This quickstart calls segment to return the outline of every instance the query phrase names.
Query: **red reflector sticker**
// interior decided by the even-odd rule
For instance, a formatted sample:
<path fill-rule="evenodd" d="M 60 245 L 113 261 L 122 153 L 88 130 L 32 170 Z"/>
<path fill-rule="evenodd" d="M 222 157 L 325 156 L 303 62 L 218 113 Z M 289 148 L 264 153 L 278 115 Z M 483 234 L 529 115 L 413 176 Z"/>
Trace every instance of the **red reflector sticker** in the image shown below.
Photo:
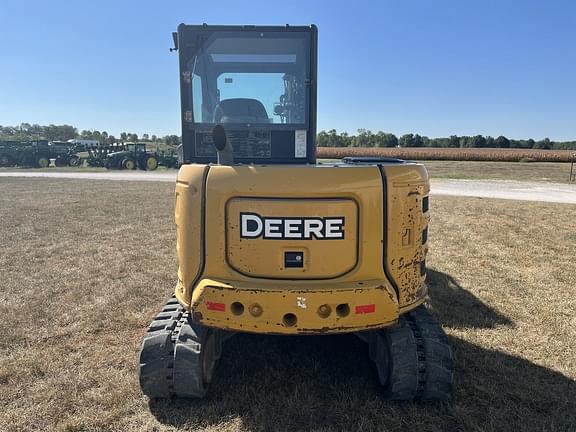
<path fill-rule="evenodd" d="M 225 304 L 223 303 L 207 302 L 206 305 L 208 310 L 218 311 L 223 312 L 225 311 Z"/>
<path fill-rule="evenodd" d="M 375 304 L 369 304 L 367 305 L 360 305 L 355 307 L 355 313 L 357 314 L 361 314 L 374 313 L 375 311 Z"/>

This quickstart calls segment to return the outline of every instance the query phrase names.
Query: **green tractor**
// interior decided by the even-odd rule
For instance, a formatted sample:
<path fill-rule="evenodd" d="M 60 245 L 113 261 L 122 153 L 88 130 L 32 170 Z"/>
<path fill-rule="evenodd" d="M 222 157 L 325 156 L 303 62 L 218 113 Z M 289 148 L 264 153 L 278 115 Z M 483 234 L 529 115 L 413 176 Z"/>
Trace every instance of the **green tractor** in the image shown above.
<path fill-rule="evenodd" d="M 174 168 L 178 169 L 180 166 L 177 153 L 173 150 L 166 151 L 160 151 L 158 154 L 159 165 L 168 168 Z"/>
<path fill-rule="evenodd" d="M 0 166 L 4 167 L 17 166 L 23 167 L 46 168 L 50 166 L 50 159 L 57 158 L 57 154 L 53 150 L 53 149 L 46 140 L 39 140 L 29 142 L 7 141 L 0 142 Z"/>
<path fill-rule="evenodd" d="M 134 170 L 138 168 L 142 170 L 147 170 L 152 171 L 157 169 L 159 162 L 157 154 L 146 150 L 146 145 L 142 143 L 137 143 L 133 144 L 127 144 L 123 150 L 118 151 L 107 154 L 104 162 L 104 166 L 109 169 L 123 169 Z"/>

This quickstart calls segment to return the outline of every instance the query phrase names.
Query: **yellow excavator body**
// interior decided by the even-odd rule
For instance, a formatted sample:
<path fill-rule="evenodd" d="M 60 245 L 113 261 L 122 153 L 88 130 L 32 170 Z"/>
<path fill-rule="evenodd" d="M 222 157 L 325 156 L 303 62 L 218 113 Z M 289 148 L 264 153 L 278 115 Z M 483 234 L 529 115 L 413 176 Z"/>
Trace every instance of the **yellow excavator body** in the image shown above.
<path fill-rule="evenodd" d="M 177 250 L 180 266 L 175 294 L 180 303 L 190 310 L 195 321 L 211 327 L 261 333 L 301 334 L 359 331 L 388 326 L 396 322 L 398 315 L 419 306 L 426 299 L 425 263 L 429 217 L 428 204 L 429 183 L 425 167 L 414 163 L 375 165 L 326 164 L 303 166 L 251 166 L 185 165 L 179 171 L 176 187 Z"/>

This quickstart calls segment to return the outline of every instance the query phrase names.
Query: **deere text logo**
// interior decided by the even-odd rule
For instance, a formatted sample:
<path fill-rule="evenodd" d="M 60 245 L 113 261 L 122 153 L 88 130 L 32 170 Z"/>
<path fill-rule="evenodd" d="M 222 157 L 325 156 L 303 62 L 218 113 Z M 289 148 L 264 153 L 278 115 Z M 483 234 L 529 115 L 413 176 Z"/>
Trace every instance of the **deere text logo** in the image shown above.
<path fill-rule="evenodd" d="M 316 239 L 321 240 L 344 239 L 344 233 L 345 217 L 267 217 L 261 216 L 255 213 L 240 213 L 241 237 L 249 239 L 278 239 L 282 240 L 295 239 L 303 239 L 307 240 Z"/>

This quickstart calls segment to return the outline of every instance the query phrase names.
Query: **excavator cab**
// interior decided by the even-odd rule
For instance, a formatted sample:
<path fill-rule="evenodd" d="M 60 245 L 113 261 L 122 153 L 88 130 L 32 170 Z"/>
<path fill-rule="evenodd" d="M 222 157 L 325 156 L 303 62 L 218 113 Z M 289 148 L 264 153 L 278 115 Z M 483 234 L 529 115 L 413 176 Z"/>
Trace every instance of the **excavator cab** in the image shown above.
<path fill-rule="evenodd" d="M 176 37 L 180 59 L 183 163 L 208 163 L 216 161 L 216 152 L 212 140 L 212 128 L 219 123 L 223 126 L 234 150 L 234 159 L 237 163 L 296 164 L 315 163 L 316 117 L 316 68 L 317 30 L 315 26 L 299 27 L 207 26 L 195 26 L 179 25 Z"/>

